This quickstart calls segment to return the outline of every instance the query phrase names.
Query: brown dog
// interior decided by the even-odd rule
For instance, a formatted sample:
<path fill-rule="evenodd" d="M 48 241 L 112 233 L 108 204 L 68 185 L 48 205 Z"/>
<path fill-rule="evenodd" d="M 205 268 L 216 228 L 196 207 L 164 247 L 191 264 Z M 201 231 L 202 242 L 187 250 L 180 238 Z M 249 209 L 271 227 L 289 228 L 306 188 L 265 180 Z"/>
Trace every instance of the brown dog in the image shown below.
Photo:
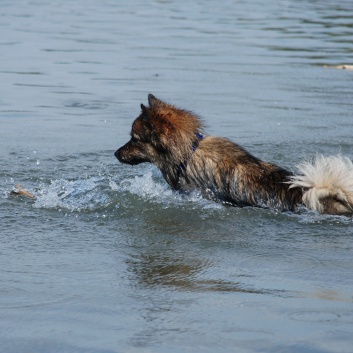
<path fill-rule="evenodd" d="M 254 206 L 272 208 L 284 211 L 293 211 L 303 202 L 307 207 L 323 213 L 340 214 L 352 214 L 353 206 L 353 165 L 350 160 L 341 156 L 331 157 L 317 157 L 315 164 L 304 163 L 299 166 L 301 174 L 296 175 L 271 163 L 264 162 L 253 156 L 241 147 L 225 138 L 204 136 L 202 123 L 197 116 L 188 111 L 177 108 L 158 99 L 150 94 L 148 98 L 149 104 L 148 108 L 141 104 L 142 112 L 132 125 L 131 140 L 114 153 L 120 162 L 134 165 L 145 162 L 153 163 L 160 169 L 165 179 L 173 189 L 185 191 L 197 189 L 206 197 L 221 203 L 237 206 Z"/>

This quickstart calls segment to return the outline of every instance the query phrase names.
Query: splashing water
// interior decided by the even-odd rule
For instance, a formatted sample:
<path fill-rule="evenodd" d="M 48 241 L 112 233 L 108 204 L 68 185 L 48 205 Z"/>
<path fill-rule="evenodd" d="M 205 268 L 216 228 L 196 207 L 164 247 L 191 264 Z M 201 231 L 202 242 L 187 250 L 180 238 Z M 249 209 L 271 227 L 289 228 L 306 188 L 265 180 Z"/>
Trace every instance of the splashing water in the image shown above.
<path fill-rule="evenodd" d="M 130 179 L 126 179 L 122 181 L 119 185 L 112 181 L 110 183 L 112 190 L 117 191 L 126 191 L 131 193 L 145 198 L 152 198 L 159 199 L 163 197 L 173 197 L 173 193 L 167 184 L 162 184 L 155 179 L 151 171 L 150 171 L 145 174 L 141 176 L 136 176 Z"/>
<path fill-rule="evenodd" d="M 146 202 L 155 204 L 157 208 L 168 208 L 173 207 L 177 208 L 198 209 L 203 212 L 215 210 L 229 213 L 229 208 L 225 206 L 203 198 L 200 193 L 196 191 L 186 194 L 173 191 L 163 179 L 159 171 L 152 167 L 147 167 L 139 171 L 140 175 L 112 176 L 108 173 L 98 176 L 88 176 L 83 178 L 63 179 L 52 180 L 50 184 L 42 183 L 32 192 L 37 196 L 33 204 L 34 208 L 54 210 L 61 210 L 72 212 L 97 213 L 97 215 L 104 215 L 108 212 L 114 215 L 117 209 L 131 209 L 130 211 L 137 212 L 136 206 L 138 202 L 143 207 Z M 341 216 L 321 215 L 313 211 L 309 211 L 303 206 L 298 213 L 286 212 L 287 217 L 298 219 L 300 223 L 308 224 L 317 223 L 340 224 L 352 224 L 352 218 Z M 274 210 L 266 210 L 271 214 L 279 214 Z"/>
<path fill-rule="evenodd" d="M 96 212 L 103 209 L 112 208 L 117 208 L 130 202 L 137 198 L 141 198 L 145 201 L 148 201 L 162 205 L 162 207 L 179 206 L 188 202 L 193 204 L 202 208 L 222 208 L 222 206 L 202 198 L 200 193 L 194 192 L 187 194 L 181 194 L 172 190 L 163 180 L 158 172 L 149 168 L 147 171 L 143 171 L 143 175 L 133 176 L 129 176 L 121 180 L 117 180 L 108 175 L 97 177 L 78 178 L 73 180 L 61 179 L 52 181 L 49 185 L 45 184 L 41 185 L 36 193 L 37 197 L 34 203 L 34 207 L 48 209 L 63 209 L 74 212 Z"/>
<path fill-rule="evenodd" d="M 111 203 L 108 196 L 104 191 L 104 178 L 93 177 L 93 178 L 70 180 L 61 179 L 52 181 L 52 182 L 49 186 L 43 185 L 40 187 L 34 207 L 52 209 L 63 208 L 72 211 L 92 211 L 100 208 L 105 207 Z"/>

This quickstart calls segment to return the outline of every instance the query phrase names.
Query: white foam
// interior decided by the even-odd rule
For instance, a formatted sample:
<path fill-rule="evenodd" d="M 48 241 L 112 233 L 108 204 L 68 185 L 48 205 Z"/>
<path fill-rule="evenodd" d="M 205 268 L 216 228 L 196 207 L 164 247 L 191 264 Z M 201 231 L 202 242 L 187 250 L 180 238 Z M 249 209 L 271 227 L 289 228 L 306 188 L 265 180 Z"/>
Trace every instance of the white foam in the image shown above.
<path fill-rule="evenodd" d="M 97 178 L 93 177 L 93 178 L 70 180 L 61 179 L 52 181 L 50 185 L 42 185 L 37 193 L 34 207 L 39 208 L 45 208 L 49 209 L 60 208 L 67 209 L 72 211 L 89 210 L 93 210 L 103 205 L 108 202 L 106 195 L 102 193 L 99 186 L 103 178 Z"/>
<path fill-rule="evenodd" d="M 206 200 L 202 197 L 200 192 L 195 191 L 185 194 L 174 191 L 169 186 L 164 180 L 160 172 L 154 168 L 148 168 L 144 174 L 125 179 L 119 183 L 110 180 L 110 186 L 113 191 L 120 192 L 127 192 L 151 201 L 164 204 L 166 206 L 173 205 L 182 205 L 188 202 L 196 204 L 204 208 L 220 208 L 222 206 L 212 201 Z"/>
<path fill-rule="evenodd" d="M 80 178 L 68 180 L 64 179 L 53 180 L 50 184 L 41 184 L 35 193 L 36 197 L 33 207 L 37 208 L 54 209 L 61 209 L 69 211 L 98 211 L 102 208 L 110 206 L 118 208 L 127 199 L 131 199 L 131 195 L 139 197 L 145 200 L 160 204 L 164 207 L 183 205 L 188 202 L 206 208 L 219 208 L 221 206 L 213 202 L 203 199 L 200 193 L 195 191 L 188 194 L 183 194 L 173 191 L 165 181 L 158 170 L 150 167 L 140 171 L 144 174 L 135 176 L 128 176 L 123 179 L 118 180 L 110 176 Z"/>
<path fill-rule="evenodd" d="M 121 191 L 127 191 L 134 194 L 144 197 L 154 197 L 152 198 L 171 197 L 172 195 L 172 191 L 166 183 L 161 183 L 154 179 L 151 170 L 145 174 L 141 176 L 136 176 L 130 179 L 126 179 L 121 182 L 118 188 Z"/>

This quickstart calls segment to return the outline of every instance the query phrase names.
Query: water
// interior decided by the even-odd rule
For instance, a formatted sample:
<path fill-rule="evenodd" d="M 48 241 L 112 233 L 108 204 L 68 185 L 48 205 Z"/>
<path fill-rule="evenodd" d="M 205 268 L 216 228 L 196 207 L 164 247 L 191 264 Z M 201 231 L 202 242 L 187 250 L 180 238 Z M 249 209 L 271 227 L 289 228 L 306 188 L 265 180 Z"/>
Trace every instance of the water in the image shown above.
<path fill-rule="evenodd" d="M 291 169 L 304 158 L 310 158 L 317 153 L 332 154 L 341 153 L 353 158 L 353 100 L 352 71 L 335 69 L 335 65 L 352 64 L 353 6 L 352 1 L 202 1 L 58 1 L 19 1 L 0 2 L 0 88 L 0 163 L 0 352 L 124 352 L 128 353 L 221 352 L 353 352 L 353 226 L 351 218 L 324 216 L 303 209 L 299 214 L 279 213 L 272 210 L 227 208 L 203 199 L 197 193 L 187 196 L 172 192 L 156 169 L 148 165 L 133 167 L 119 164 L 112 154 L 127 140 L 132 120 L 139 114 L 139 105 L 146 102 L 148 93 L 200 114 L 208 126 L 207 133 L 230 137 L 261 158 Z M 11 190 L 18 182 L 37 196 L 34 200 L 12 195 Z"/>

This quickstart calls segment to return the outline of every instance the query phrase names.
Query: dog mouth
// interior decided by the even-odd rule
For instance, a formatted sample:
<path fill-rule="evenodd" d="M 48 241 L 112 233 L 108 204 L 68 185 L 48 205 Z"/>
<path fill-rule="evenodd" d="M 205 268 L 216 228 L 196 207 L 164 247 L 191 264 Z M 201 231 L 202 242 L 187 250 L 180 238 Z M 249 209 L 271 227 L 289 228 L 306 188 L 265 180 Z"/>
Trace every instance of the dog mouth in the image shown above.
<path fill-rule="evenodd" d="M 114 154 L 114 155 L 119 161 L 119 162 L 127 164 L 133 164 L 133 163 L 132 159 L 126 158 L 120 149 L 118 149 Z"/>

